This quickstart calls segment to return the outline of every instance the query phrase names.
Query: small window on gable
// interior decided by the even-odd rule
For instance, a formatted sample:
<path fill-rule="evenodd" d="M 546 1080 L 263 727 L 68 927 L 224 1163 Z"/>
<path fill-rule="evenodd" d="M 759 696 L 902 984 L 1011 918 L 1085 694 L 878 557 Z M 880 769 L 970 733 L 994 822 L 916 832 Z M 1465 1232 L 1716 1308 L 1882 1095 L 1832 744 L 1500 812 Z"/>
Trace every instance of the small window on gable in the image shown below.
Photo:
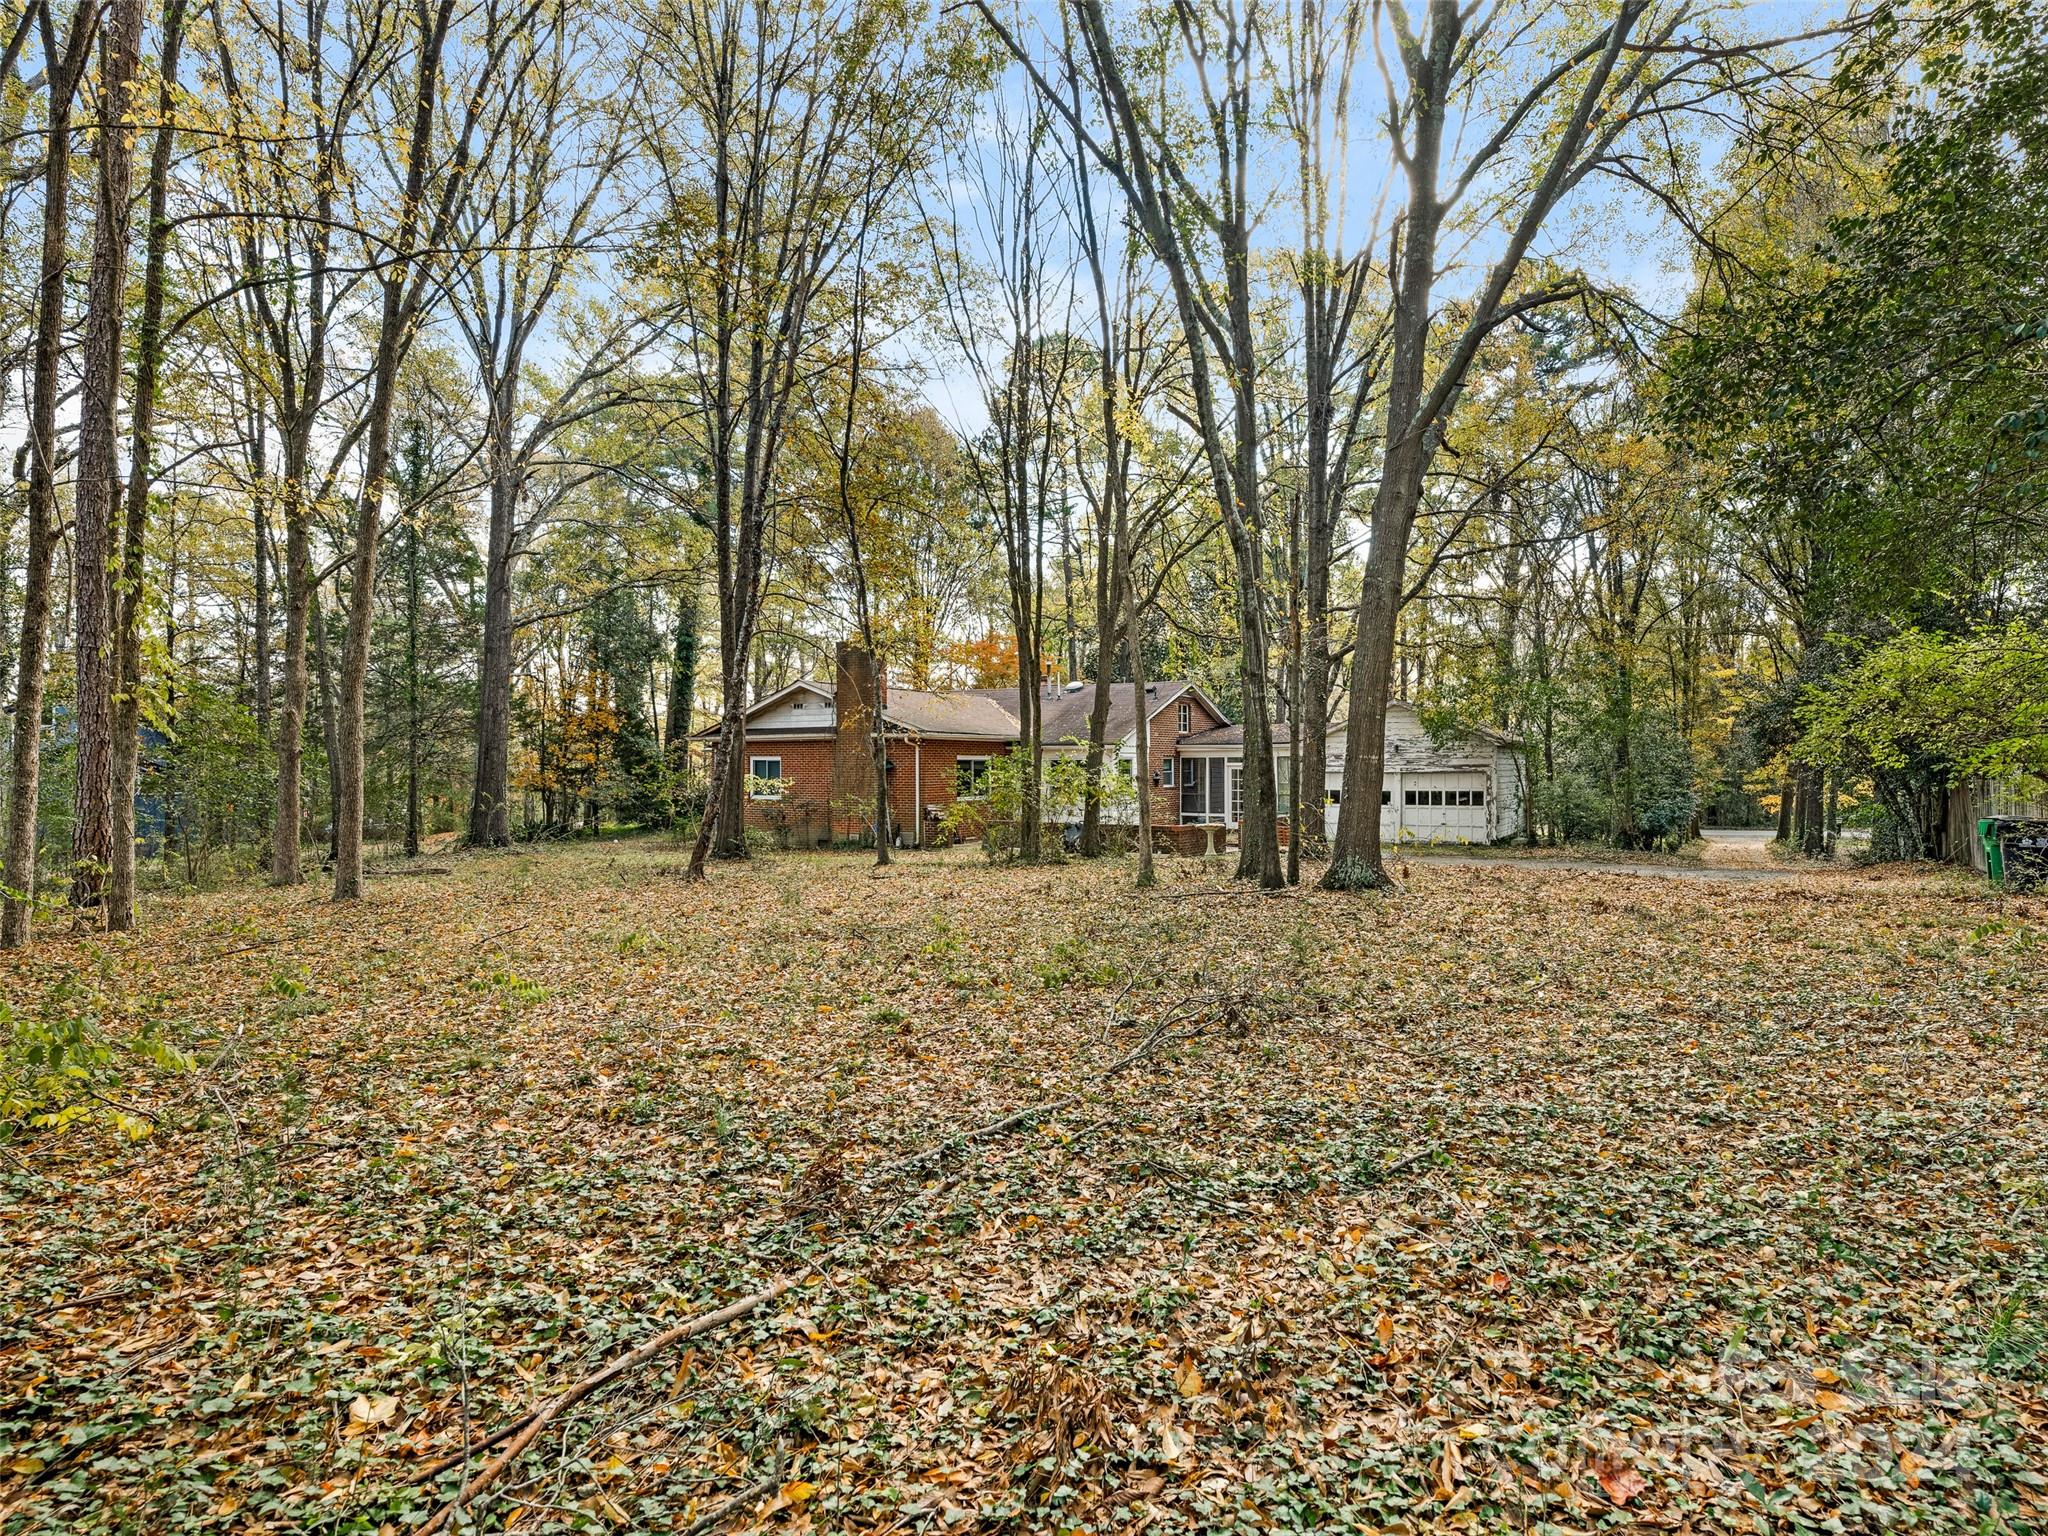
<path fill-rule="evenodd" d="M 754 756 L 750 759 L 749 772 L 750 781 L 749 790 L 752 799 L 779 799 L 784 792 L 784 777 L 781 757 Z"/>
<path fill-rule="evenodd" d="M 1192 730 L 1192 707 L 1190 702 L 1183 701 L 1178 705 L 1177 718 L 1177 730 L 1179 735 L 1184 736 L 1190 734 Z"/>
<path fill-rule="evenodd" d="M 1176 782 L 1176 758 L 1168 757 L 1162 760 L 1160 775 L 1160 783 L 1162 787 L 1173 787 Z"/>
<path fill-rule="evenodd" d="M 962 757 L 956 759 L 955 780 L 956 799 L 980 799 L 988 797 L 990 781 L 990 759 L 986 757 Z"/>

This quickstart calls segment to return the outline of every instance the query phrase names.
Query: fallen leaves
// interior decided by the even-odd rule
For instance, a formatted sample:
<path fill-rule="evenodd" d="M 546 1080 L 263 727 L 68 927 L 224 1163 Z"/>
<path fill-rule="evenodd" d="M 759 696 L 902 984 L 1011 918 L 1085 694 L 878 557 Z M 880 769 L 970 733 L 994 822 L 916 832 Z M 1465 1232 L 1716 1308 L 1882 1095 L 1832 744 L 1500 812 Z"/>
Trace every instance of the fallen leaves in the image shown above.
<path fill-rule="evenodd" d="M 349 1404 L 349 1417 L 353 1423 L 364 1426 L 375 1426 L 389 1423 L 398 1415 L 399 1401 L 396 1396 L 388 1394 L 366 1395 L 358 1394 Z"/>
<path fill-rule="evenodd" d="M 354 910 L 280 892 L 233 892 L 156 907 L 147 941 L 0 960 L 8 995 L 40 995 L 64 966 L 153 997 L 188 1029 L 201 1064 L 151 1142 L 51 1141 L 0 1167 L 0 1499 L 12 1532 L 410 1529 L 496 1451 L 478 1443 L 603 1362 L 779 1273 L 806 1278 L 790 1297 L 617 1380 L 560 1415 L 472 1515 L 486 1529 L 684 1529 L 700 1518 L 849 1532 L 912 1523 L 1187 1536 L 1250 1523 L 1424 1529 L 1868 1527 L 1865 1497 L 1928 1529 L 1973 1527 L 1980 1498 L 2014 1530 L 2043 1524 L 2044 1398 L 2035 1339 L 2048 1206 L 2031 1195 L 2048 1160 L 2048 1034 L 2030 908 L 1978 941 L 1986 902 L 1936 880 L 1733 886 L 1419 863 L 1398 900 L 1297 896 L 1216 906 L 1137 896 L 1117 865 L 990 871 L 971 858 L 911 857 L 883 884 L 842 858 L 774 858 L 683 887 L 652 844 L 457 858 L 431 893 L 397 881 Z M 1235 1022 L 1108 1081 L 1094 1076 L 1156 1022 L 1211 995 Z M 945 1150 L 963 1130 L 1067 1098 L 964 1159 Z M 159 974 L 154 944 L 208 958 Z"/>
<path fill-rule="evenodd" d="M 1618 1507 L 1625 1507 L 1649 1486 L 1647 1480 L 1630 1466 L 1611 1459 L 1602 1458 L 1593 1462 L 1591 1471 L 1608 1500 Z"/>

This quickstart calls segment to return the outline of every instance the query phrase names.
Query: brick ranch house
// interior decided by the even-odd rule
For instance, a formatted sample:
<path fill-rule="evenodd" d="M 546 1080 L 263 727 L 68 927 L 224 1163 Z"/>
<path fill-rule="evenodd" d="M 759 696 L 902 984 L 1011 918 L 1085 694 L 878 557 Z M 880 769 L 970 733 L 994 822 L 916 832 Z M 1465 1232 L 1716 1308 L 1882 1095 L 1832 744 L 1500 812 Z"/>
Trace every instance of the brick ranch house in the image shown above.
<path fill-rule="evenodd" d="M 799 681 L 761 699 L 748 710 L 741 767 L 756 784 L 746 801 L 748 822 L 795 844 L 819 843 L 865 831 L 874 805 L 870 725 L 877 702 L 884 717 L 891 822 L 899 842 L 920 847 L 933 839 L 939 814 L 953 802 L 985 792 L 989 761 L 1013 750 L 1021 734 L 1016 687 L 931 691 L 892 687 L 860 646 L 843 643 L 836 652 L 834 684 Z M 1484 728 L 1444 742 L 1427 735 L 1412 704 L 1394 700 L 1388 718 L 1387 771 L 1382 790 L 1382 832 L 1387 841 L 1487 842 L 1511 836 L 1522 828 L 1522 774 L 1517 740 Z M 1242 818 L 1243 731 L 1193 682 L 1162 680 L 1144 687 L 1150 758 L 1145 775 L 1155 829 L 1190 829 L 1166 838 L 1198 850 L 1214 828 L 1226 835 Z M 1041 737 L 1047 757 L 1085 754 L 1093 683 L 1053 684 L 1041 698 Z M 1104 748 L 1107 771 L 1135 775 L 1136 696 L 1132 683 L 1113 684 Z M 1333 833 L 1344 768 L 1340 737 L 1324 768 L 1324 817 Z M 1276 725 L 1276 767 L 1285 798 L 1288 732 Z"/>

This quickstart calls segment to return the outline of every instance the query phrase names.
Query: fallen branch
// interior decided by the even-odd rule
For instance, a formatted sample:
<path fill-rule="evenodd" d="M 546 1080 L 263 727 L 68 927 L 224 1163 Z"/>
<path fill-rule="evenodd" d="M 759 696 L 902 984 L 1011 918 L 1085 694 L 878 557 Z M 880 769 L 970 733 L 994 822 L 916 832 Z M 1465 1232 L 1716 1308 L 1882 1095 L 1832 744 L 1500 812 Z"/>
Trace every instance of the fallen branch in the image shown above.
<path fill-rule="evenodd" d="M 1442 1149 L 1435 1145 L 1428 1145 L 1397 1160 L 1378 1171 L 1379 1180 L 1384 1181 L 1436 1156 Z"/>
<path fill-rule="evenodd" d="M 425 1482 L 493 1446 L 505 1446 L 419 1529 L 419 1536 L 435 1536 L 449 1526 L 462 1507 L 494 1482 L 526 1450 L 550 1422 L 585 1397 L 680 1342 L 741 1319 L 796 1286 L 797 1276 L 782 1276 L 761 1291 L 712 1312 L 704 1313 L 661 1333 L 574 1384 L 522 1418 L 500 1428 L 479 1445 L 437 1463 L 415 1477 L 414 1482 Z M 954 1150 L 988 1140 L 1079 1102 L 1079 1091 L 1020 1110 L 875 1171 L 871 1176 L 901 1173 Z M 1162 1019 L 1138 1046 L 1101 1069 L 1088 1080 L 1092 1085 L 1114 1075 L 1154 1050 L 1192 1010 L 1183 1008 Z"/>
<path fill-rule="evenodd" d="M 596 1390 L 683 1341 L 737 1321 L 782 1296 L 796 1285 L 795 1277 L 782 1276 L 763 1289 L 719 1309 L 699 1315 L 662 1332 L 575 1383 L 526 1416 L 490 1437 L 485 1446 L 509 1440 L 507 1447 L 477 1473 L 419 1529 L 422 1536 L 431 1536 L 445 1529 L 461 1507 L 493 1483 L 554 1418 Z"/>
<path fill-rule="evenodd" d="M 265 939 L 210 953 L 191 953 L 180 957 L 180 963 L 186 964 L 211 962 L 274 946 L 285 941 L 283 936 Z"/>
<path fill-rule="evenodd" d="M 723 1524 L 744 1506 L 778 1489 L 780 1485 L 780 1473 L 771 1473 L 717 1505 L 683 1529 L 680 1536 L 701 1536 Z"/>
<path fill-rule="evenodd" d="M 952 1136 L 934 1146 L 871 1170 L 862 1182 L 899 1174 L 943 1157 L 949 1153 L 998 1136 L 1076 1104 L 1083 1095 L 1078 1091 L 1013 1112 L 981 1127 Z M 1106 1080 L 1151 1052 L 1190 1010 L 1182 1009 L 1162 1020 L 1138 1046 L 1092 1075 L 1087 1081 L 1090 1085 Z"/>

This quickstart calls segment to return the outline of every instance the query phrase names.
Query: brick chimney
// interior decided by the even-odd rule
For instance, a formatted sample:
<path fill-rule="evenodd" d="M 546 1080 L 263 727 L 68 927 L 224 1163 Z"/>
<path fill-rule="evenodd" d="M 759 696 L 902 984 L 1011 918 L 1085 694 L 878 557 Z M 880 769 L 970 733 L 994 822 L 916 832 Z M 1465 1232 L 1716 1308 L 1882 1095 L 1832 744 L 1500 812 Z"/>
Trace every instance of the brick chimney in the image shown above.
<path fill-rule="evenodd" d="M 835 731 L 833 748 L 831 817 L 835 836 L 855 836 L 871 824 L 876 785 L 871 740 L 875 710 L 886 708 L 886 682 L 874 658 L 858 640 L 842 641 L 835 650 Z"/>

